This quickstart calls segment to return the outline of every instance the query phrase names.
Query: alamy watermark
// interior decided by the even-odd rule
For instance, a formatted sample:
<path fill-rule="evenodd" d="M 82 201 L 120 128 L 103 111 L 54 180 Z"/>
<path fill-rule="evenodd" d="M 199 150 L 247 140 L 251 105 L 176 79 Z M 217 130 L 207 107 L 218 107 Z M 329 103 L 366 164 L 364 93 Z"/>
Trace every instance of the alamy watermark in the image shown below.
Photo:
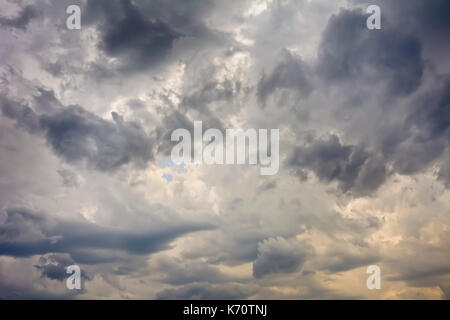
<path fill-rule="evenodd" d="M 377 30 L 381 29 L 381 10 L 379 6 L 377 5 L 371 5 L 367 7 L 366 12 L 366 13 L 370 14 L 366 21 L 366 25 L 369 30 L 372 30 L 377 29 Z"/>
<path fill-rule="evenodd" d="M 70 265 L 69 267 L 68 265 L 66 272 L 71 275 L 67 278 L 66 283 L 66 285 L 67 289 L 72 290 L 76 289 L 79 290 L 81 289 L 81 270 L 79 266 L 77 265 Z"/>
<path fill-rule="evenodd" d="M 255 165 L 260 164 L 260 175 L 273 175 L 277 173 L 279 169 L 279 129 L 270 129 L 270 146 L 268 142 L 268 129 L 248 129 L 244 131 L 243 129 L 225 129 L 225 140 L 222 131 L 214 128 L 207 129 L 203 134 L 203 126 L 202 121 L 194 121 L 194 136 L 192 141 L 191 133 L 187 129 L 181 128 L 175 129 L 171 135 L 171 140 L 179 142 L 172 148 L 171 159 L 175 164 L 187 164 L 191 163 L 198 164 L 244 164 Z"/>
<path fill-rule="evenodd" d="M 69 15 L 66 21 L 66 25 L 69 30 L 80 30 L 81 28 L 81 10 L 79 6 L 77 5 L 71 5 L 66 8 L 66 13 Z"/>
<path fill-rule="evenodd" d="M 369 265 L 366 271 L 367 274 L 372 274 L 367 278 L 366 285 L 369 290 L 377 289 L 381 289 L 381 270 L 379 266 L 375 265 Z"/>

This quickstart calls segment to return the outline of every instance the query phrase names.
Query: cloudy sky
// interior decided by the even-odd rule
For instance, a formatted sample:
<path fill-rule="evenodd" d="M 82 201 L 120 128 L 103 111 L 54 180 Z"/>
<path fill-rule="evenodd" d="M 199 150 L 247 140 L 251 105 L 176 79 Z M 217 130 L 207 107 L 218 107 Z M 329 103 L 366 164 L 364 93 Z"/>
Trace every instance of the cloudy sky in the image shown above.
<path fill-rule="evenodd" d="M 189 0 L 147 1 L 5 0 L 0 3 L 0 298 L 153 299 L 441 299 L 450 298 L 450 41 L 450 5 L 449 1 L 257 0 L 229 1 Z M 192 129 L 193 120 L 202 120 L 205 128 L 280 128 L 280 171 L 274 176 L 261 176 L 257 165 L 172 165 L 170 133 L 177 128 Z M 66 289 L 66 266 L 78 264 L 82 272 L 82 290 Z M 382 30 L 368 30 L 366 8 L 371 4 L 380 5 Z M 81 7 L 81 30 L 68 30 L 66 8 L 73 3 Z M 381 268 L 381 290 L 366 289 L 367 267 L 374 264 Z"/>

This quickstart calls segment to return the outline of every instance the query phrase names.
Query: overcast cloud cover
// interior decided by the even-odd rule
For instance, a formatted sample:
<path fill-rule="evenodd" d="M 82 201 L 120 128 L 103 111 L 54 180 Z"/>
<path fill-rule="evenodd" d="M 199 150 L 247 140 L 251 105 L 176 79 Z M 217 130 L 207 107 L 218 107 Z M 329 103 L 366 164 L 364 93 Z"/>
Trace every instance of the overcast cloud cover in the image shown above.
<path fill-rule="evenodd" d="M 448 0 L 414 1 L 292 0 L 192 1 L 86 0 L 7 0 L 0 3 L 0 298 L 151 299 L 252 299 L 256 298 L 287 299 L 361 298 L 376 299 L 450 299 L 450 5 Z M 192 130 L 193 120 L 202 120 L 205 128 L 280 128 L 280 171 L 274 176 L 260 176 L 258 166 L 207 165 L 178 167 L 170 164 L 171 132 L 178 127 Z M 65 268 L 72 264 L 82 267 L 82 290 L 67 290 Z M 366 29 L 366 7 L 372 3 L 381 6 L 382 30 Z M 372 264 L 381 266 L 382 290 L 366 289 L 366 267 Z M 66 7 L 78 3 L 82 12 L 81 30 L 66 29 Z"/>

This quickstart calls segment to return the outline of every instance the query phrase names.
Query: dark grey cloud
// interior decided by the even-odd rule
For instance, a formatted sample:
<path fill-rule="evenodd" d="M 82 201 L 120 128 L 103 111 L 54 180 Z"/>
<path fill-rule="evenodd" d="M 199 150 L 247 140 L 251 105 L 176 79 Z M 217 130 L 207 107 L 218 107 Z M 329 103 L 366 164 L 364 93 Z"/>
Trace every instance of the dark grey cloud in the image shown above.
<path fill-rule="evenodd" d="M 201 49 L 224 46 L 230 40 L 225 33 L 209 28 L 206 23 L 207 15 L 214 7 L 214 1 L 183 1 L 177 0 L 166 3 L 160 1 L 130 0 L 111 1 L 103 0 L 88 0 L 84 12 L 83 20 L 86 25 L 93 26 L 99 34 L 98 48 L 105 53 L 107 57 L 114 57 L 115 61 L 111 63 L 102 58 L 88 64 L 88 75 L 99 81 L 107 81 L 113 79 L 120 79 L 129 74 L 149 70 L 160 71 L 161 67 L 175 61 L 190 59 Z"/>
<path fill-rule="evenodd" d="M 282 58 L 280 63 L 267 75 L 264 72 L 258 83 L 257 90 L 257 95 L 259 103 L 264 107 L 269 96 L 279 89 L 291 89 L 297 91 L 300 97 L 307 97 L 313 89 L 312 80 L 312 75 L 308 65 L 303 62 L 300 57 L 295 56 L 286 50 L 282 50 Z"/>
<path fill-rule="evenodd" d="M 384 156 L 386 161 L 392 162 L 394 170 L 402 174 L 414 174 L 427 168 L 444 154 L 449 145 L 450 123 L 450 80 L 449 76 L 439 76 L 435 81 L 433 87 L 417 97 L 408 110 L 409 114 L 405 118 L 397 127 L 383 128 L 378 137 L 376 137 L 377 143 Z M 444 183 L 448 183 L 445 172 L 445 155 L 441 162 L 441 169 L 438 178 L 443 179 Z"/>
<path fill-rule="evenodd" d="M 26 30 L 27 27 L 30 21 L 37 16 L 37 11 L 35 7 L 31 5 L 27 5 L 22 9 L 16 17 L 7 17 L 1 16 L 0 19 L 0 25 L 6 27 L 15 28 L 19 29 Z"/>
<path fill-rule="evenodd" d="M 40 118 L 41 127 L 45 130 L 47 140 L 53 148 L 55 152 L 69 162 L 76 162 L 80 160 L 86 160 L 90 165 L 99 170 L 106 171 L 114 170 L 124 164 L 131 162 L 143 168 L 149 160 L 153 159 L 153 141 L 144 131 L 140 125 L 136 123 L 124 121 L 122 117 L 113 111 L 111 114 L 114 122 L 107 121 L 89 112 L 78 106 L 70 106 L 51 115 L 45 115 Z"/>
<path fill-rule="evenodd" d="M 270 274 L 285 273 L 291 273 L 300 269 L 306 260 L 306 250 L 300 247 L 299 244 L 289 242 L 282 238 L 270 238 L 258 244 L 258 256 L 253 265 L 253 276 L 256 278 L 261 278 Z"/>
<path fill-rule="evenodd" d="M 407 124 L 412 123 L 424 131 L 423 135 L 425 140 L 437 139 L 448 134 L 450 126 L 450 75 L 447 75 L 439 79 L 435 86 L 435 88 L 426 93 L 422 98 L 418 107 L 413 113 L 411 113 L 406 121 Z"/>
<path fill-rule="evenodd" d="M 3 114 L 16 121 L 19 127 L 23 127 L 32 133 L 42 133 L 56 154 L 70 163 L 86 162 L 89 167 L 103 171 L 112 171 L 127 163 L 132 163 L 139 167 L 145 167 L 148 161 L 152 160 L 154 156 L 153 152 L 155 141 L 138 123 L 125 121 L 116 111 L 111 113 L 113 121 L 106 120 L 92 113 L 77 105 L 56 108 L 49 112 L 40 114 L 36 112 L 26 104 L 15 102 L 4 98 L 0 101 Z M 37 104 L 41 104 L 43 99 L 50 100 L 46 106 L 48 108 L 55 98 L 46 91 L 44 95 L 40 94 Z"/>
<path fill-rule="evenodd" d="M 135 255 L 144 255 L 167 249 L 170 243 L 176 238 L 187 233 L 211 228 L 212 225 L 178 221 L 174 221 L 167 225 L 160 225 L 159 228 L 149 227 L 145 230 L 135 232 L 122 230 L 118 228 L 104 227 L 84 221 L 71 221 L 53 217 L 21 208 L 23 209 L 7 209 L 2 212 L 0 228 L 0 255 L 19 257 L 25 257 L 39 254 L 56 253 L 68 253 L 77 263 L 92 264 L 124 260 L 124 254 Z"/>
<path fill-rule="evenodd" d="M 370 1 L 370 4 L 379 4 L 382 9 L 383 14 L 395 28 L 402 30 L 407 30 L 418 37 L 424 45 L 427 56 L 432 59 L 434 64 L 438 66 L 445 66 L 448 73 L 450 64 L 443 62 L 450 51 L 450 46 L 446 40 L 450 31 L 450 3 L 445 0 L 415 1 L 401 0 L 396 1 L 382 0 Z M 415 17 L 411 20 L 409 17 Z"/>
<path fill-rule="evenodd" d="M 304 146 L 296 148 L 288 161 L 288 165 L 298 170 L 308 169 L 314 172 L 320 180 L 329 182 L 333 181 L 337 181 L 341 190 L 344 192 L 351 191 L 357 194 L 367 194 L 377 190 L 377 188 L 386 180 L 387 171 L 383 163 L 375 156 L 366 151 L 361 147 L 341 144 L 339 139 L 336 135 L 331 135 L 325 139 L 314 139 Z M 304 174 L 300 177 L 304 178 Z"/>
<path fill-rule="evenodd" d="M 170 53 L 174 41 L 182 35 L 180 33 L 172 29 L 170 25 L 165 22 L 159 20 L 159 18 L 153 14 L 149 18 L 139 5 L 129 0 L 115 1 L 88 1 L 86 12 L 88 12 L 87 22 L 92 22 L 102 17 L 104 22 L 99 25 L 101 32 L 101 39 L 99 46 L 107 55 L 120 58 L 123 63 L 120 67 L 124 71 L 136 71 L 154 65 L 159 62 Z"/>
<path fill-rule="evenodd" d="M 136 0 L 132 1 L 126 0 L 113 1 L 103 0 L 88 0 L 85 21 L 89 24 L 97 23 L 99 18 L 104 19 L 109 19 L 108 23 L 116 22 L 135 14 L 140 13 L 139 20 L 146 18 L 147 21 L 153 21 L 157 18 L 168 23 L 178 30 L 188 30 L 190 36 L 201 33 L 205 27 L 203 23 L 203 19 L 214 7 L 214 1 L 193 0 L 188 2 L 181 0 L 175 0 L 168 3 L 161 1 L 156 1 Z"/>
<path fill-rule="evenodd" d="M 442 33 L 450 31 L 450 4 L 445 0 L 432 0 L 425 2 L 423 1 L 411 2 L 407 0 L 399 0 L 394 2 L 383 0 L 383 1 L 375 0 L 386 8 L 386 15 L 393 15 L 397 16 L 398 22 L 404 25 L 404 27 L 410 29 L 414 27 L 418 28 L 422 27 L 427 29 L 423 31 L 428 31 L 433 30 L 439 33 L 442 32 Z M 405 16 L 399 13 L 407 13 L 414 14 L 415 19 L 409 19 Z"/>
<path fill-rule="evenodd" d="M 67 271 L 67 267 L 76 263 L 69 256 L 61 254 L 50 254 L 46 256 L 41 256 L 38 264 L 34 266 L 37 270 L 41 271 L 41 276 L 53 280 L 63 281 L 67 279 L 68 276 Z M 81 274 L 85 280 L 89 280 L 89 278 L 86 274 L 86 271 Z"/>
<path fill-rule="evenodd" d="M 449 86 L 448 75 L 436 75 L 434 70 L 424 58 L 424 46 L 429 44 L 419 35 L 420 26 L 426 29 L 426 23 L 435 15 L 439 17 L 435 23 L 440 31 L 449 27 L 443 18 L 446 14 L 436 12 L 445 9 L 449 6 L 441 1 L 434 1 L 419 13 L 424 4 L 408 6 L 404 2 L 402 6 L 382 1 L 383 22 L 381 30 L 368 30 L 366 26 L 367 15 L 360 9 L 342 9 L 330 18 L 323 33 L 318 50 L 318 58 L 315 71 L 326 87 L 331 85 L 336 89 L 334 98 L 339 106 L 336 110 L 336 115 L 361 113 L 372 114 L 374 108 L 385 114 L 389 121 L 380 121 L 368 126 L 372 131 L 364 132 L 363 119 L 354 125 L 360 129 L 354 134 L 347 133 L 357 139 L 355 145 L 342 145 L 336 137 L 323 140 L 295 149 L 288 165 L 295 166 L 294 174 L 303 180 L 307 179 L 307 169 L 311 170 L 324 182 L 338 181 L 341 191 L 362 195 L 370 194 L 383 184 L 389 174 L 386 165 L 391 165 L 392 171 L 405 175 L 411 175 L 425 170 L 438 160 L 440 168 L 438 176 L 447 186 L 445 163 L 441 156 L 448 147 L 450 121 L 449 110 Z M 402 18 L 403 24 L 394 19 L 401 13 L 403 7 L 420 15 L 420 21 L 409 22 Z M 394 109 L 398 107 L 395 98 L 406 97 L 415 95 L 401 117 Z M 432 86 L 423 82 L 426 71 L 431 79 Z M 343 102 L 338 101 L 342 96 Z"/>
<path fill-rule="evenodd" d="M 375 31 L 367 29 L 366 24 L 367 15 L 360 9 L 349 10 L 341 9 L 340 13 L 331 17 L 323 34 L 318 53 L 317 69 L 318 73 L 326 83 L 337 85 L 345 84 L 349 82 L 355 85 L 363 83 L 367 85 L 383 85 L 390 96 L 401 96 L 409 94 L 416 90 L 421 83 L 424 70 L 424 63 L 421 55 L 422 49 L 421 43 L 414 35 L 406 34 L 399 28 L 391 28 L 388 22 L 383 21 L 383 28 Z"/>
<path fill-rule="evenodd" d="M 0 96 L 1 112 L 7 117 L 16 120 L 17 126 L 26 130 L 32 133 L 39 132 L 40 128 L 39 119 L 32 108 L 25 104 L 19 103 L 2 96 Z"/>

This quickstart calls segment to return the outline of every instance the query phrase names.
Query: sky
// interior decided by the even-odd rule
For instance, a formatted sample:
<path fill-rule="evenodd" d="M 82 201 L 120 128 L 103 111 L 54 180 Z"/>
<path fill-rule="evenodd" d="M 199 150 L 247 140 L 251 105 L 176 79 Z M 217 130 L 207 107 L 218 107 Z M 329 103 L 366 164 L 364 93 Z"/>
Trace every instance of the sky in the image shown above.
<path fill-rule="evenodd" d="M 247 0 L 237 1 L 189 0 L 148 1 L 128 0 L 7 0 L 0 2 L 0 299 L 450 299 L 450 44 L 450 2 L 443 0 L 420 1 L 286 0 Z M 257 165 L 174 165 L 171 161 L 171 133 L 178 128 L 192 129 L 194 120 L 202 121 L 205 128 L 279 129 L 280 168 L 276 175 L 261 176 Z M 81 266 L 82 290 L 69 290 L 66 285 L 68 265 Z M 381 29 L 369 30 L 366 25 L 368 5 L 378 5 L 381 10 Z M 369 290 L 366 285 L 368 266 L 377 264 L 381 271 L 381 289 Z M 81 8 L 81 29 L 67 29 L 67 6 L 75 4 Z"/>

